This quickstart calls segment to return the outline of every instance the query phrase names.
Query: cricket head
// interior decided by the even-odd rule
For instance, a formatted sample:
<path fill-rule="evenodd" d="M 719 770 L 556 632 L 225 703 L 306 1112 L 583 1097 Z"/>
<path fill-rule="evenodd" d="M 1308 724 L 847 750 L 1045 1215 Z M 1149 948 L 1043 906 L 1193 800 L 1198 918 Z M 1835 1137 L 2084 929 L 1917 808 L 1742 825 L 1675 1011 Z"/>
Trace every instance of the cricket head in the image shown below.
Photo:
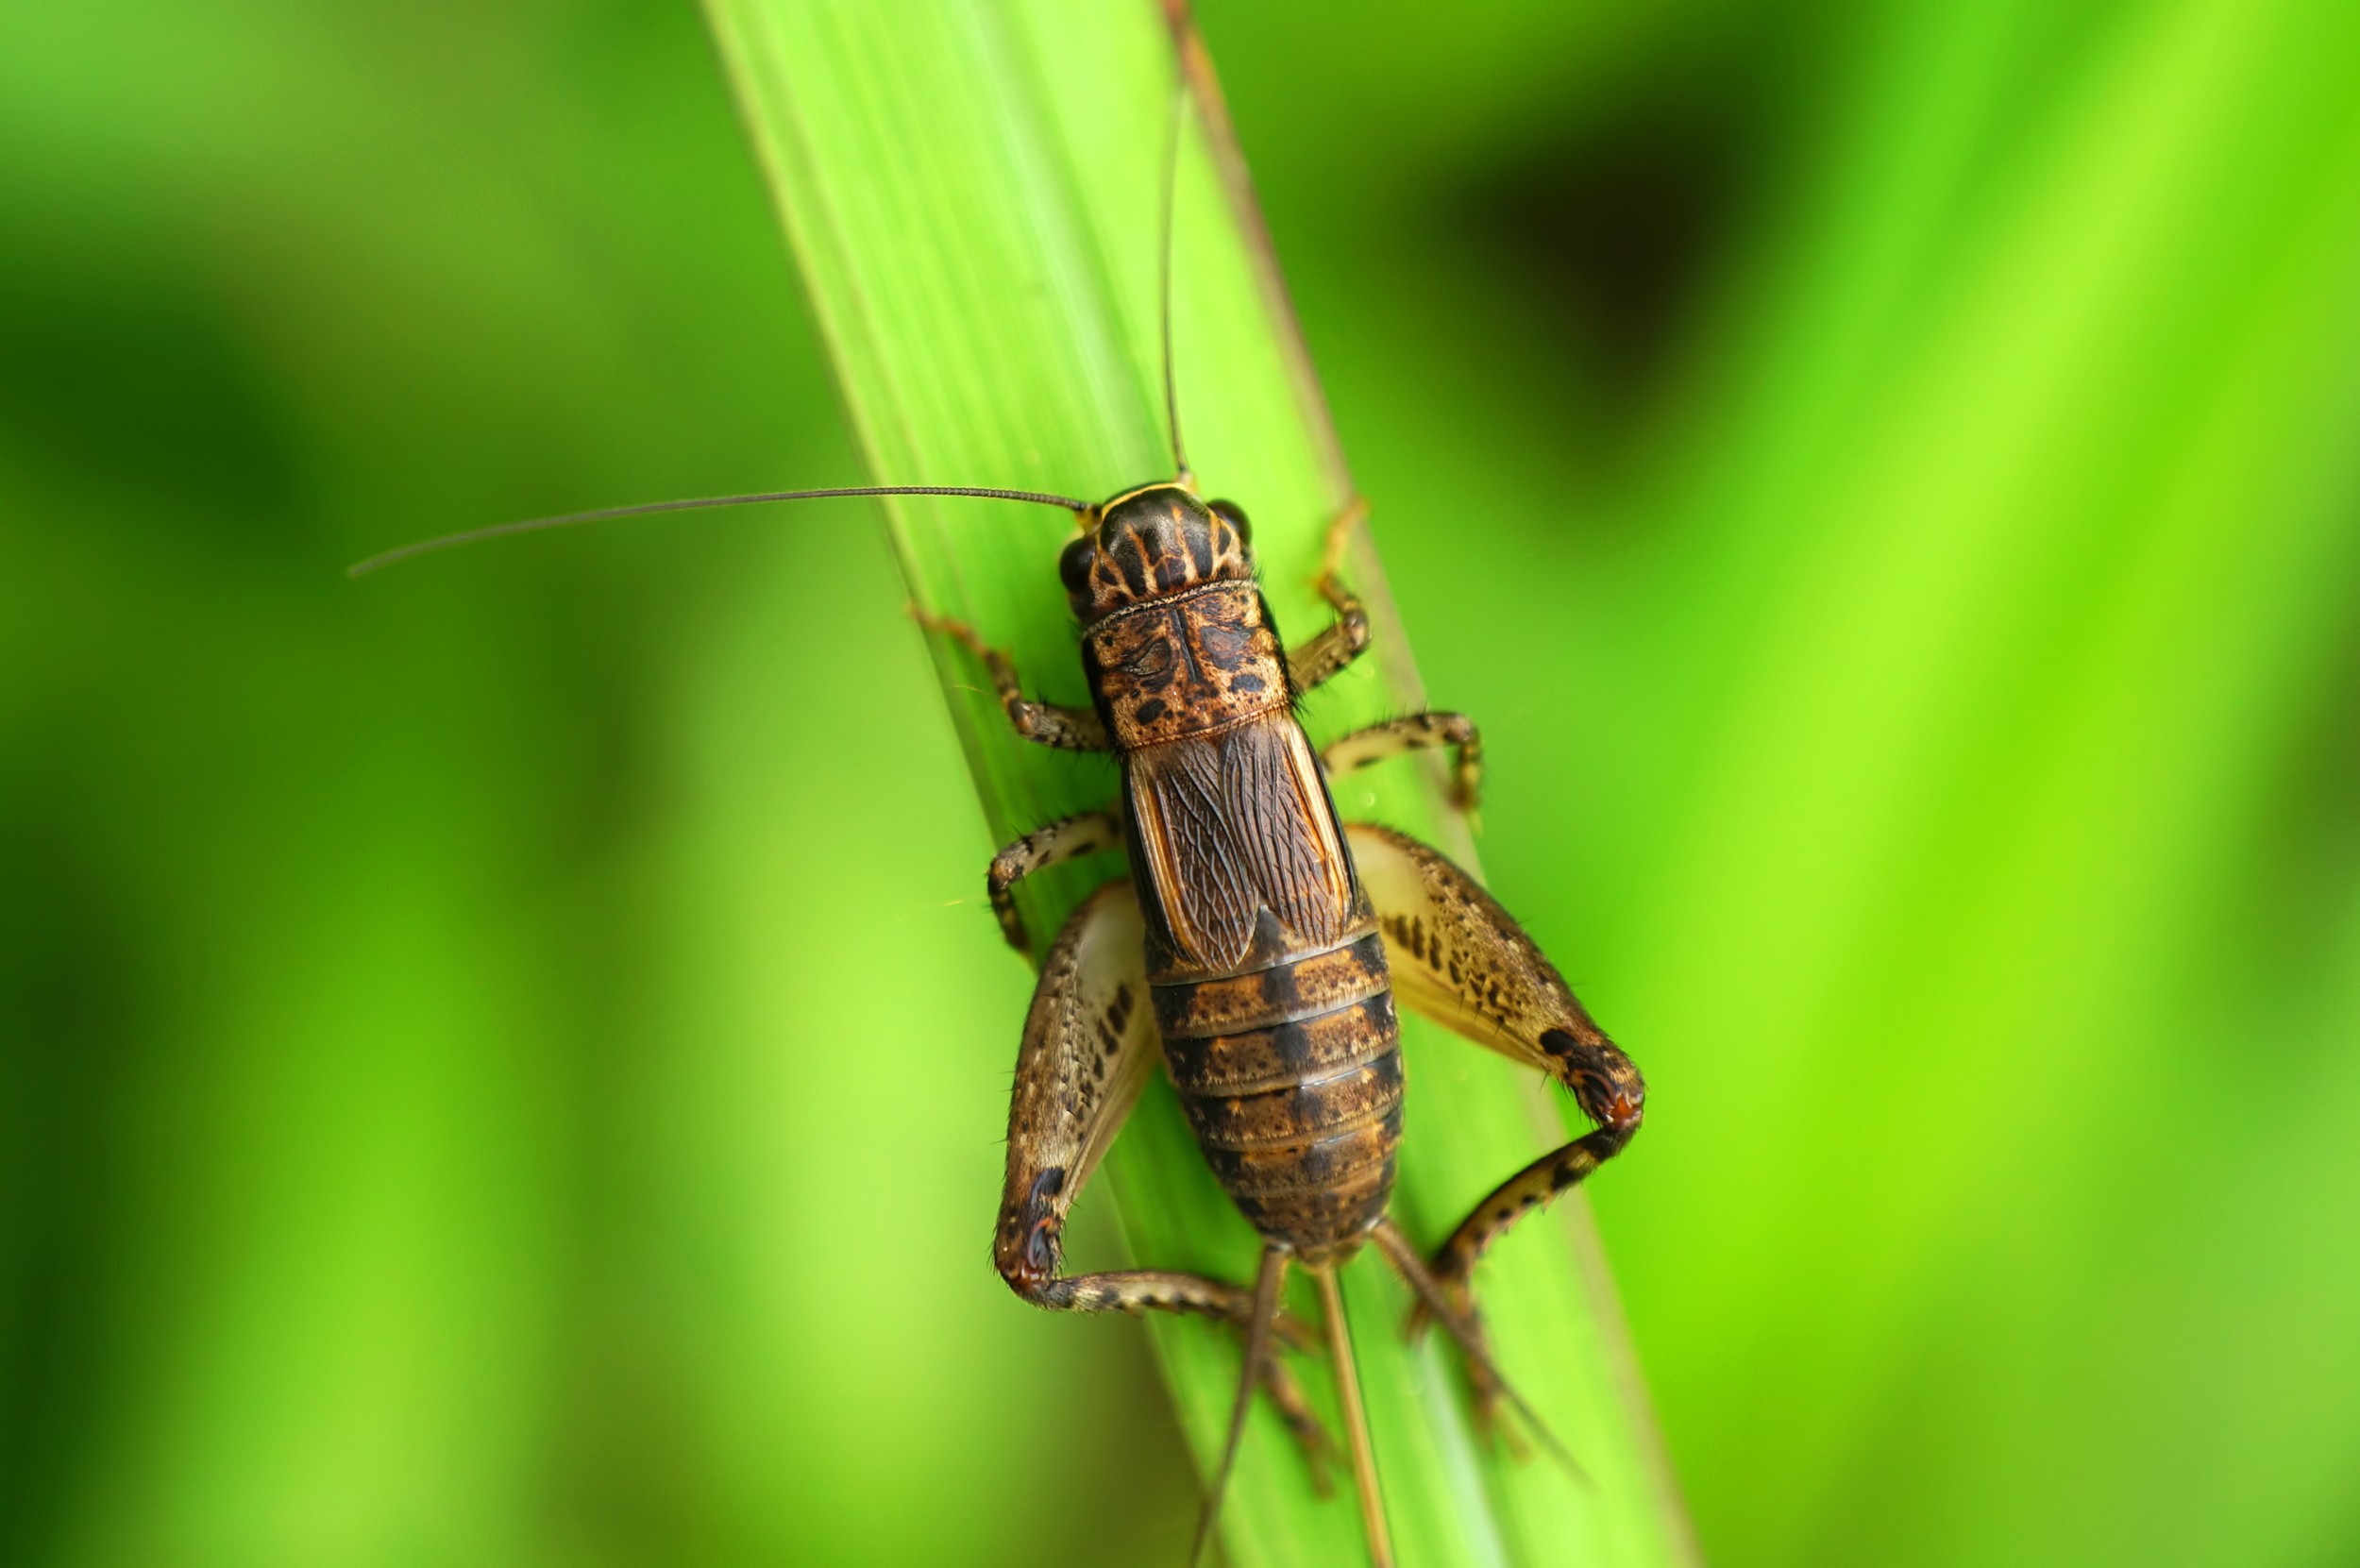
<path fill-rule="evenodd" d="M 1203 501 L 1182 483 L 1165 481 L 1123 493 L 1085 514 L 1086 531 L 1067 546 L 1060 559 L 1060 574 L 1075 614 L 1086 626 L 1124 608 L 1212 582 L 1252 582 L 1254 571 L 1248 521 L 1242 510 L 1227 500 Z"/>

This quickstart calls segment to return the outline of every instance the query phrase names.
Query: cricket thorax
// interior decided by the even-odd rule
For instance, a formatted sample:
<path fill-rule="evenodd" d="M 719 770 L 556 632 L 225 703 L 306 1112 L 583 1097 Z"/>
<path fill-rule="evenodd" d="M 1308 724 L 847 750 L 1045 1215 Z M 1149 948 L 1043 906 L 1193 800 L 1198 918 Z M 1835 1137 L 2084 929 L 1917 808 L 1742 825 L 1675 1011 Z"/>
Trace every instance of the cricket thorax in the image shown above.
<path fill-rule="evenodd" d="M 1125 751 L 1221 731 L 1256 716 L 1288 709 L 1290 703 L 1282 646 L 1267 619 L 1258 589 L 1250 582 L 1218 582 L 1114 612 L 1085 630 L 1084 661 L 1097 704 L 1116 746 Z"/>

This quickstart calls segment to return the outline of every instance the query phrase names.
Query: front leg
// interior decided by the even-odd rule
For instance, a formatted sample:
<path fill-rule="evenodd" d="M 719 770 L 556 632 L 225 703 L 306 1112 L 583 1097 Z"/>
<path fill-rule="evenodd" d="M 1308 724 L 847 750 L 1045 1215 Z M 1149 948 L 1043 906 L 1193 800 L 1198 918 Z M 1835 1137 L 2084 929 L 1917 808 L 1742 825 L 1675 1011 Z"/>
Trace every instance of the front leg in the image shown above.
<path fill-rule="evenodd" d="M 987 871 L 987 887 L 992 909 L 1009 944 L 1020 953 L 1030 954 L 1029 936 L 1012 892 L 1015 883 L 1049 866 L 1117 846 L 1121 842 L 1121 821 L 1114 813 L 1103 810 L 1081 813 L 1048 824 L 1009 844 L 995 856 Z"/>
<path fill-rule="evenodd" d="M 1081 751 L 1105 751 L 1113 749 L 1102 720 L 1094 711 L 1036 701 L 1024 698 L 1014 665 L 1005 653 L 987 645 L 970 626 L 952 618 L 930 614 L 913 605 L 910 613 L 922 628 L 951 636 L 969 649 L 985 666 L 993 683 L 996 695 L 1016 732 L 1024 739 L 1057 749 Z"/>
<path fill-rule="evenodd" d="M 1351 531 L 1365 520 L 1369 506 L 1364 498 L 1355 497 L 1330 524 L 1323 555 L 1322 569 L 1315 584 L 1319 593 L 1337 612 L 1337 621 L 1289 655 L 1290 678 L 1297 694 L 1313 689 L 1352 663 L 1371 644 L 1370 623 L 1363 605 L 1344 585 L 1340 575 L 1340 560 Z"/>
<path fill-rule="evenodd" d="M 1455 747 L 1453 802 L 1464 812 L 1473 813 L 1479 802 L 1483 763 L 1479 732 L 1474 722 L 1461 713 L 1425 712 L 1374 724 L 1341 737 L 1323 750 L 1321 760 L 1331 777 L 1343 775 L 1395 757 L 1445 746 Z"/>

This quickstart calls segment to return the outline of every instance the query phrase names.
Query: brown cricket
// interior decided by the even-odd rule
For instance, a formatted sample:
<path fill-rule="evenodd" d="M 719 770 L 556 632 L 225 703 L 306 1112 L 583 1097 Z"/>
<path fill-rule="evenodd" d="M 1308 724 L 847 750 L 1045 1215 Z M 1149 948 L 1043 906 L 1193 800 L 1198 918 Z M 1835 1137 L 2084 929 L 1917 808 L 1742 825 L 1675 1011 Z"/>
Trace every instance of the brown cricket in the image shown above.
<path fill-rule="evenodd" d="M 958 622 L 929 620 L 976 652 L 1018 733 L 1047 746 L 1114 753 L 1122 776 L 1118 804 L 1053 822 L 1008 846 L 991 863 L 987 887 L 1008 941 L 1030 952 L 1010 888 L 1045 866 L 1122 844 L 1132 871 L 1082 903 L 1044 955 L 1019 1056 L 994 1258 L 1001 1274 L 1025 1300 L 1056 1310 L 1198 1313 L 1240 1326 L 1248 1341 L 1239 1401 L 1197 1539 L 1203 1550 L 1257 1382 L 1317 1455 L 1321 1430 L 1271 1349 L 1288 1266 L 1300 1262 L 1319 1280 L 1373 1560 L 1391 1561 L 1333 1272 L 1372 1240 L 1467 1352 L 1484 1416 L 1504 1393 L 1471 1300 L 1474 1263 L 1516 1219 L 1574 1185 L 1628 1142 L 1643 1119 L 1644 1080 L 1515 921 L 1467 874 L 1424 845 L 1385 827 L 1340 821 L 1326 779 L 1425 749 L 1454 747 L 1457 801 L 1473 807 L 1482 774 L 1477 729 L 1463 715 L 1429 711 L 1365 728 L 1315 751 L 1297 717 L 1298 700 L 1367 649 L 1369 622 L 1334 565 L 1359 505 L 1333 524 L 1319 586 L 1337 621 L 1290 654 L 1256 583 L 1246 514 L 1232 502 L 1201 500 L 1183 473 L 1081 510 L 1085 531 L 1065 548 L 1060 574 L 1078 619 L 1092 711 L 1028 700 L 1011 662 Z M 1490 1193 L 1428 1260 L 1388 1219 L 1405 1094 L 1395 995 L 1411 1008 L 1567 1086 L 1597 1129 L 1530 1164 Z M 1214 1173 L 1265 1244 L 1254 1287 L 1154 1269 L 1060 1274 L 1064 1219 L 1160 1058 Z"/>
<path fill-rule="evenodd" d="M 1473 810 L 1483 774 L 1478 729 L 1462 714 L 1427 711 L 1366 727 L 1315 750 L 1298 717 L 1300 700 L 1367 649 L 1370 621 L 1338 572 L 1344 546 L 1366 511 L 1357 500 L 1331 523 L 1317 588 L 1336 621 L 1290 652 L 1258 585 L 1247 514 L 1232 501 L 1200 498 L 1182 448 L 1172 369 L 1169 255 L 1178 112 L 1164 184 L 1163 371 L 1174 474 L 1094 504 L 1043 492 L 962 486 L 866 486 L 678 500 L 498 525 L 407 546 L 355 565 L 355 577 L 417 554 L 498 535 L 654 512 L 853 496 L 974 496 L 1068 509 L 1082 527 L 1058 562 L 1094 706 L 1083 710 L 1028 700 L 1011 661 L 964 623 L 921 615 L 921 624 L 960 640 L 982 663 L 1017 733 L 1050 748 L 1114 754 L 1122 784 L 1116 803 L 1042 826 L 1002 850 L 988 868 L 989 900 L 1010 945 L 1033 953 L 1011 889 L 1041 868 L 1121 845 L 1131 871 L 1084 901 L 1042 956 L 1016 1071 L 993 1260 L 1017 1294 L 1049 1310 L 1196 1313 L 1242 1329 L 1246 1355 L 1222 1456 L 1202 1509 L 1191 1562 L 1209 1542 L 1255 1390 L 1261 1387 L 1319 1465 L 1328 1439 L 1273 1344 L 1309 1339 L 1279 1310 L 1285 1274 L 1298 1263 L 1318 1281 L 1371 1558 L 1381 1568 L 1393 1561 L 1335 1272 L 1371 1241 L 1466 1353 L 1481 1422 L 1505 1399 L 1545 1442 L 1548 1434 L 1493 1366 L 1472 1294 L 1475 1263 L 1509 1227 L 1620 1152 L 1641 1126 L 1645 1090 L 1639 1070 L 1598 1027 L 1538 947 L 1474 879 L 1430 848 L 1386 827 L 1340 820 L 1328 779 L 1427 749 L 1452 748 L 1456 804 Z M 1429 1257 L 1389 1220 L 1405 1088 L 1395 999 L 1470 1040 L 1544 1072 L 1570 1090 L 1595 1129 L 1536 1160 L 1493 1189 Z M 1264 1245 L 1252 1286 L 1156 1268 L 1061 1274 L 1063 1222 L 1160 1059 L 1210 1168 Z"/>

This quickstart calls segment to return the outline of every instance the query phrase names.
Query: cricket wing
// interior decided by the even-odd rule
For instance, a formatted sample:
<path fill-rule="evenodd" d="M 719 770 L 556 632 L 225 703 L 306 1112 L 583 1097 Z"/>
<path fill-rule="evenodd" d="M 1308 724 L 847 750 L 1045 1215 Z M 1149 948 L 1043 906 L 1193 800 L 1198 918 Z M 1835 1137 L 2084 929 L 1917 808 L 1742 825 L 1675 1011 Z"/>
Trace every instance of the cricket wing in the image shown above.
<path fill-rule="evenodd" d="M 1011 1100 L 1005 1182 L 994 1249 L 1003 1273 L 1049 1279 L 1055 1272 L 1062 1220 L 1130 1112 L 1160 1053 L 1144 972 L 1142 916 L 1129 881 L 1102 887 L 1075 910 L 1043 960 L 1022 1037 Z"/>
<path fill-rule="evenodd" d="M 1353 922 L 1356 891 L 1334 813 L 1315 755 L 1296 722 L 1282 712 L 1249 720 L 1215 736 L 1174 741 L 1140 750 L 1128 758 L 1129 798 L 1138 870 L 1148 885 L 1144 899 L 1160 920 L 1159 936 L 1175 960 L 1194 969 L 1217 971 L 1238 968 L 1252 952 L 1264 910 L 1277 922 L 1282 939 L 1293 945 L 1333 943 Z"/>

